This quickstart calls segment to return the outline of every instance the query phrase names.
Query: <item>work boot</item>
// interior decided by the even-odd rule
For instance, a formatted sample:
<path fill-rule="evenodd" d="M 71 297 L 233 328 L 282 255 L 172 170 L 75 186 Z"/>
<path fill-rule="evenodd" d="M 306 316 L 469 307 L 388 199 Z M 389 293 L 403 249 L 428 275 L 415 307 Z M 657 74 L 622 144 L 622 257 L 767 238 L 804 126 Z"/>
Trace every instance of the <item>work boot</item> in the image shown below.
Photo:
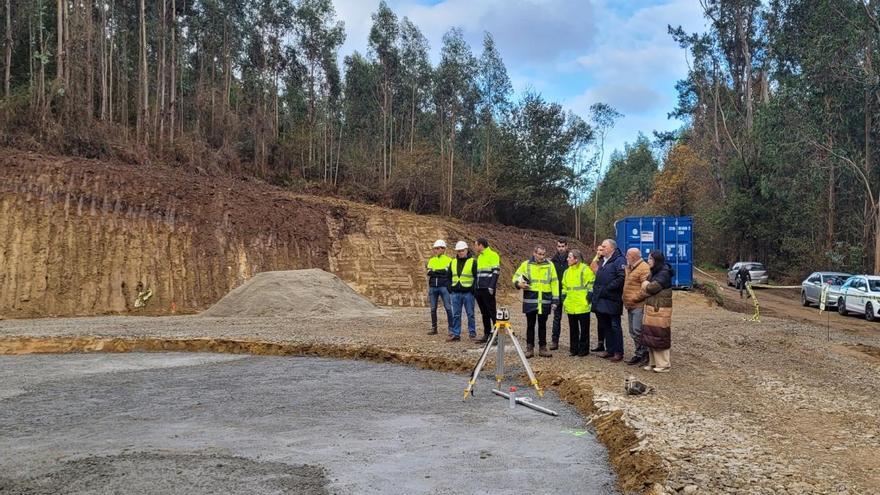
<path fill-rule="evenodd" d="M 626 364 L 629 365 L 640 365 L 643 361 L 643 357 L 636 355 L 635 355 L 628 360 L 626 360 Z"/>
<path fill-rule="evenodd" d="M 475 341 L 475 343 L 480 344 L 484 344 L 488 342 L 490 337 L 487 335 L 485 335 L 479 339 Z"/>
<path fill-rule="evenodd" d="M 559 346 L 558 341 L 552 341 L 549 347 L 549 350 L 553 351 L 554 350 L 558 350 Z"/>
<path fill-rule="evenodd" d="M 552 355 L 548 350 L 546 346 L 540 346 L 539 349 L 538 355 L 541 357 L 552 357 Z"/>
<path fill-rule="evenodd" d="M 604 345 L 602 344 L 600 344 L 596 347 L 592 349 L 591 348 L 591 352 L 596 353 L 605 351 Z"/>
<path fill-rule="evenodd" d="M 455 342 L 460 341 L 460 337 L 459 336 L 451 335 L 446 339 L 446 342 Z"/>
<path fill-rule="evenodd" d="M 614 354 L 612 357 L 608 358 L 608 361 L 611 362 L 619 362 L 623 360 L 623 354 L 617 353 L 618 354 Z"/>
<path fill-rule="evenodd" d="M 528 360 L 534 357 L 534 346 L 532 345 L 527 345 L 525 356 Z"/>
<path fill-rule="evenodd" d="M 426 334 L 429 335 L 437 335 L 438 333 L 437 329 L 432 329 Z"/>

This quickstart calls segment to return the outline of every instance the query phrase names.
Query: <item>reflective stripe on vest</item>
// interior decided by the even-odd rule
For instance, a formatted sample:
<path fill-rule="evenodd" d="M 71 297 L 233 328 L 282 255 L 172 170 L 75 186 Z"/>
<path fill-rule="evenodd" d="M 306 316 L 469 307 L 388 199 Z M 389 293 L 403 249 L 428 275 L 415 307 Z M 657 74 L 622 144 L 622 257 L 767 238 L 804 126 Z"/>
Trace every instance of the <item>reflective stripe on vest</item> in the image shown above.
<path fill-rule="evenodd" d="M 474 282 L 473 271 L 473 258 L 468 258 L 463 265 L 461 273 L 455 273 L 459 265 L 457 258 L 451 263 L 452 277 L 452 282 L 453 286 L 460 284 L 462 288 L 467 288 L 472 287 Z"/>

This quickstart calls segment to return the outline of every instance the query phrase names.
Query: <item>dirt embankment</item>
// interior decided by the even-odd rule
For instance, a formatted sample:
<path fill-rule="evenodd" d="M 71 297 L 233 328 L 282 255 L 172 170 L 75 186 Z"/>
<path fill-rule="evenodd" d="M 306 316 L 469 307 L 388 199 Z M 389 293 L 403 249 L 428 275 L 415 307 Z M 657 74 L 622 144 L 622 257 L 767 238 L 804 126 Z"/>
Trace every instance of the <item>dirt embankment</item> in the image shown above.
<path fill-rule="evenodd" d="M 424 263 L 436 238 L 469 240 L 486 235 L 500 250 L 505 274 L 510 274 L 539 241 L 549 247 L 554 239 L 546 233 L 488 225 L 467 224 L 439 217 L 417 215 L 339 200 L 297 195 L 252 179 L 229 177 L 208 177 L 161 165 L 141 166 L 3 150 L 0 154 L 0 306 L 0 317 L 30 317 L 132 313 L 139 291 L 150 289 L 153 296 L 139 313 L 154 314 L 201 311 L 257 273 L 265 271 L 316 268 L 327 269 L 379 305 L 416 306 L 425 305 Z"/>

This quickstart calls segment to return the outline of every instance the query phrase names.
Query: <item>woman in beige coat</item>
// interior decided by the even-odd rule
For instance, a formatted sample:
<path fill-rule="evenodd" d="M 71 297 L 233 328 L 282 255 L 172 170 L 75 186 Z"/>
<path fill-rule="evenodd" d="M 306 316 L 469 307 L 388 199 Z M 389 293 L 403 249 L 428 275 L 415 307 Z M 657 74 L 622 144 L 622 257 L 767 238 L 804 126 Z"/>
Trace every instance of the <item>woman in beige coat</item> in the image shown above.
<path fill-rule="evenodd" d="M 643 369 L 660 373 L 670 372 L 671 324 L 673 295 L 671 287 L 674 271 L 665 261 L 664 253 L 657 251 L 652 251 L 648 258 L 650 273 L 648 280 L 642 283 L 642 296 L 645 301 L 645 305 L 641 337 L 641 343 L 648 348 L 649 356 L 649 363 Z"/>

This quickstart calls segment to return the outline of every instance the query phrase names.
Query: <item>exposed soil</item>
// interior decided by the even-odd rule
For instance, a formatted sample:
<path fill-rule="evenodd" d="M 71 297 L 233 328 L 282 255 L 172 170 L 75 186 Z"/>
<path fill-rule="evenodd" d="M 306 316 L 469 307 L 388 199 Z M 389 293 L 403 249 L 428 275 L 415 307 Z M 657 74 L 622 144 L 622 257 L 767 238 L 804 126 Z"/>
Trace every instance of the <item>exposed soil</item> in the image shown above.
<path fill-rule="evenodd" d="M 188 170 L 160 165 L 136 166 L 125 163 L 53 156 L 2 149 L 0 153 L 0 294 L 0 318 L 110 314 L 153 314 L 194 313 L 205 309 L 258 272 L 318 268 L 329 271 L 374 302 L 387 306 L 426 306 L 425 262 L 431 255 L 431 245 L 436 239 L 473 241 L 486 236 L 501 255 L 504 273 L 512 273 L 538 243 L 551 247 L 555 238 L 547 233 L 486 224 L 469 224 L 437 216 L 424 216 L 325 197 L 298 195 L 251 178 L 201 175 Z M 145 308 L 134 307 L 138 294 L 148 289 L 153 293 Z M 512 297 L 510 283 L 500 285 L 502 300 Z"/>
<path fill-rule="evenodd" d="M 661 375 L 591 357 L 567 357 L 567 331 L 562 331 L 562 347 L 552 358 L 531 360 L 543 387 L 551 385 L 589 417 L 606 447 L 623 489 L 675 492 L 791 494 L 816 493 L 872 494 L 880 492 L 880 463 L 875 454 L 880 448 L 880 410 L 877 406 L 876 383 L 880 383 L 880 362 L 862 351 L 878 347 L 878 339 L 833 329 L 828 342 L 826 328 L 764 316 L 760 323 L 744 321 L 743 315 L 712 306 L 697 294 L 676 292 L 671 373 Z M 262 354 L 310 354 L 394 362 L 447 371 L 469 372 L 478 356 L 479 347 L 465 342 L 449 344 L 424 334 L 430 324 L 424 309 L 390 309 L 387 316 L 357 320 L 334 319 L 332 315 L 303 319 L 172 317 L 148 318 L 113 317 L 0 322 L 0 335 L 5 335 L 0 352 L 62 352 L 88 350 L 206 350 Z M 652 395 L 625 396 L 622 383 L 629 374 L 656 388 Z M 521 314 L 513 319 L 514 329 L 523 329 Z M 479 382 L 476 394 L 488 393 L 488 385 Z"/>
<path fill-rule="evenodd" d="M 343 318 L 365 318 L 381 314 L 382 310 L 370 301 L 357 293 L 334 275 L 319 269 L 265 272 L 259 273 L 219 301 L 200 315 L 211 317 L 281 317 L 298 318 L 319 316 L 330 313 Z"/>
<path fill-rule="evenodd" d="M 806 307 L 801 304 L 799 289 L 777 289 L 755 288 L 754 291 L 758 300 L 761 316 L 770 316 L 823 326 L 857 335 L 880 337 L 880 323 L 867 321 L 860 315 L 840 316 L 835 309 L 820 313 L 817 307 L 813 305 Z M 740 298 L 738 291 L 726 285 L 726 272 L 707 272 L 712 276 L 711 280 L 717 283 L 724 298 L 724 306 L 728 309 L 750 315 L 754 314 L 754 303 L 748 298 Z M 699 280 L 707 280 L 705 275 L 698 273 L 694 275 Z"/>

